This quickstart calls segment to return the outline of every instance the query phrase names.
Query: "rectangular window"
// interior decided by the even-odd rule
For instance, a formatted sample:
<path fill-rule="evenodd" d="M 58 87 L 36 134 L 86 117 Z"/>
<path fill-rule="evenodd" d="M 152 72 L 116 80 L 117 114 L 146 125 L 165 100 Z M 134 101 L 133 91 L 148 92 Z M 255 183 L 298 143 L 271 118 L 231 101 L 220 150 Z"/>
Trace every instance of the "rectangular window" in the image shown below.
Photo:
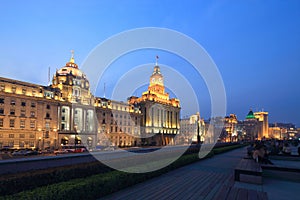
<path fill-rule="evenodd" d="M 62 121 L 65 121 L 65 116 L 62 116 Z"/>
<path fill-rule="evenodd" d="M 14 138 L 14 134 L 9 134 L 9 138 Z"/>
<path fill-rule="evenodd" d="M 0 108 L 0 115 L 4 115 L 4 108 Z"/>
<path fill-rule="evenodd" d="M 48 105 L 47 104 L 46 109 L 50 109 L 50 105 Z"/>
<path fill-rule="evenodd" d="M 25 120 L 20 120 L 20 128 L 25 128 Z"/>
<path fill-rule="evenodd" d="M 31 133 L 29 137 L 31 138 L 35 138 L 35 135 Z"/>
<path fill-rule="evenodd" d="M 30 122 L 30 128 L 35 128 L 35 122 L 36 121 L 32 120 Z"/>
<path fill-rule="evenodd" d="M 14 106 L 16 105 L 16 102 L 13 98 L 11 101 L 11 105 Z"/>
<path fill-rule="evenodd" d="M 26 110 L 21 110 L 20 115 L 21 117 L 25 117 L 26 115 Z"/>
<path fill-rule="evenodd" d="M 0 86 L 0 91 L 5 91 L 5 86 L 6 85 L 2 84 Z"/>
<path fill-rule="evenodd" d="M 10 115 L 15 115 L 15 109 L 10 109 Z"/>
<path fill-rule="evenodd" d="M 10 128 L 14 128 L 15 124 L 15 120 L 14 119 L 10 119 Z"/>
<path fill-rule="evenodd" d="M 25 138 L 25 134 L 19 134 L 19 138 Z"/>
<path fill-rule="evenodd" d="M 35 117 L 35 112 L 33 111 L 30 112 L 30 117 Z"/>
<path fill-rule="evenodd" d="M 3 127 L 3 118 L 1 118 L 0 121 L 0 127 Z"/>
<path fill-rule="evenodd" d="M 29 141 L 29 147 L 34 147 L 34 141 Z"/>
<path fill-rule="evenodd" d="M 4 98 L 0 98 L 0 104 L 4 104 Z"/>
<path fill-rule="evenodd" d="M 19 147 L 24 147 L 25 145 L 24 141 L 20 141 L 19 143 Z"/>
<path fill-rule="evenodd" d="M 32 102 L 31 105 L 32 108 L 36 107 L 36 106 L 35 102 Z"/>
<path fill-rule="evenodd" d="M 16 91 L 16 87 L 14 86 L 13 85 L 11 89 L 12 93 L 15 93 Z"/>
<path fill-rule="evenodd" d="M 50 128 L 50 122 L 46 122 L 45 125 L 46 129 L 49 130 Z"/>
<path fill-rule="evenodd" d="M 3 138 L 3 134 L 1 132 L 0 134 L 0 138 Z"/>
<path fill-rule="evenodd" d="M 61 124 L 61 129 L 64 130 L 65 130 L 65 124 Z"/>
<path fill-rule="evenodd" d="M 24 106 L 22 107 L 26 106 L 26 102 L 23 102 L 22 100 L 21 105 L 22 106 Z"/>

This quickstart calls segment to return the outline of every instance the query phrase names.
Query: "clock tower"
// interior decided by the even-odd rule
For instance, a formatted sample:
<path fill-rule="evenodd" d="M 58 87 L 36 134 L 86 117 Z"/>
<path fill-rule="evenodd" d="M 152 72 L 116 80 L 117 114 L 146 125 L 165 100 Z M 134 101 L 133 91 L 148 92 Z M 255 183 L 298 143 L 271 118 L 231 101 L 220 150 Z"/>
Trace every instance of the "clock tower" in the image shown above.
<path fill-rule="evenodd" d="M 169 94 L 165 91 L 164 82 L 164 78 L 161 72 L 160 68 L 157 63 L 158 57 L 156 57 L 156 63 L 152 74 L 150 77 L 150 82 L 147 91 L 143 92 L 141 97 L 132 96 L 128 98 L 128 103 L 130 104 L 139 106 L 142 112 L 143 116 L 141 121 L 142 127 L 141 131 L 142 139 L 142 144 L 155 145 L 160 145 L 175 144 L 174 137 L 179 133 L 180 123 L 180 103 L 179 99 L 175 98 L 170 98 Z"/>

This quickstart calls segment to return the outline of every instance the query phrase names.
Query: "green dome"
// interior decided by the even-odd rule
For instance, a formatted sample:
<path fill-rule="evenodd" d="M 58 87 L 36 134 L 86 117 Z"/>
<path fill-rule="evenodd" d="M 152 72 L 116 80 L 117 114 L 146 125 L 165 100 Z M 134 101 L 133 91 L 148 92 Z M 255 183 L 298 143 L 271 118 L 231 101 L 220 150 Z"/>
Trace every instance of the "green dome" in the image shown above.
<path fill-rule="evenodd" d="M 252 110 L 251 109 L 246 117 L 246 119 L 255 119 L 255 118 L 254 114 Z"/>

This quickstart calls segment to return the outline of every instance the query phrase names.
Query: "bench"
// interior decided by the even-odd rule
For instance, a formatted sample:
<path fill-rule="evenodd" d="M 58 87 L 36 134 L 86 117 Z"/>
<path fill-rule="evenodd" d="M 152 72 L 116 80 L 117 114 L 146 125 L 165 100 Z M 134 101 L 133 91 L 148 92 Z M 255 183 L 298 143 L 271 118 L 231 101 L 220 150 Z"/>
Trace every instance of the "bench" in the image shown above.
<path fill-rule="evenodd" d="M 235 181 L 245 182 L 249 183 L 262 184 L 262 169 L 260 164 L 251 159 L 242 159 L 236 167 L 235 170 Z"/>

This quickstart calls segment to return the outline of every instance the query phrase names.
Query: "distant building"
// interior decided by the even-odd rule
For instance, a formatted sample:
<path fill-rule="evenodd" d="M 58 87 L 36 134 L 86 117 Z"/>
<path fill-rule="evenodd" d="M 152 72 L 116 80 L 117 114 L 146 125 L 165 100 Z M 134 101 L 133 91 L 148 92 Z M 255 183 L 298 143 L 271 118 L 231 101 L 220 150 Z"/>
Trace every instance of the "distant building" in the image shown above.
<path fill-rule="evenodd" d="M 268 131 L 269 133 L 268 129 L 269 127 L 268 116 L 268 112 L 261 111 L 259 112 L 255 112 L 254 115 L 255 117 L 258 121 L 258 139 L 267 138 L 269 138 Z"/>
<path fill-rule="evenodd" d="M 254 114 L 252 110 L 250 110 L 243 123 L 245 132 L 245 137 L 250 140 L 254 140 L 258 139 L 258 121 Z"/>
<path fill-rule="evenodd" d="M 178 99 L 174 98 L 170 99 L 169 94 L 165 92 L 164 82 L 164 78 L 160 70 L 157 61 L 150 79 L 150 83 L 147 91 L 143 93 L 141 97 L 132 96 L 128 98 L 128 104 L 135 105 L 139 106 L 143 115 L 141 122 L 141 127 L 142 143 L 146 145 L 170 145 L 175 144 L 174 137 L 179 134 L 180 122 L 180 103 Z"/>
<path fill-rule="evenodd" d="M 238 138 L 236 137 L 238 136 L 237 133 L 237 126 L 238 122 L 237 117 L 235 114 L 230 114 L 230 115 L 225 117 L 224 123 L 224 127 L 227 134 L 226 135 L 226 142 L 232 142 L 237 141 Z"/>
<path fill-rule="evenodd" d="M 269 126 L 269 136 L 270 138 L 281 139 L 297 139 L 298 137 L 298 130 L 297 130 L 295 125 L 291 123 L 270 123 Z"/>
<path fill-rule="evenodd" d="M 199 112 L 194 115 L 191 115 L 190 117 L 183 119 L 180 120 L 180 136 L 182 143 L 182 144 L 186 144 L 197 143 L 198 141 L 198 132 L 200 139 L 199 137 L 200 142 L 203 142 L 205 139 L 205 126 L 204 119 L 200 118 L 200 116 Z"/>

